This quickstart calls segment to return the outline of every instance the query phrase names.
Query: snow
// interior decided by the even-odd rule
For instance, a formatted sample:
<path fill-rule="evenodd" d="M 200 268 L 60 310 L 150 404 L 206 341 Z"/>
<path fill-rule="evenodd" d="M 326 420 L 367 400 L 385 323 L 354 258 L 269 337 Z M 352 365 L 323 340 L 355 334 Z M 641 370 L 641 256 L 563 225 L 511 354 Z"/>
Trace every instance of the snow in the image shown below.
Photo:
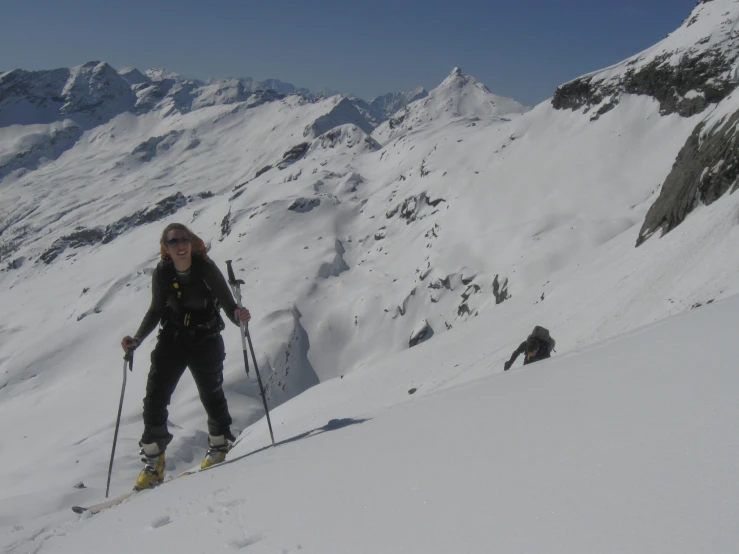
<path fill-rule="evenodd" d="M 686 56 L 693 58 L 709 57 L 713 51 L 721 51 L 726 60 L 736 62 L 739 52 L 739 40 L 735 32 L 739 18 L 739 5 L 733 0 L 710 0 L 706 2 L 700 2 L 677 30 L 671 33 L 663 40 L 651 47 L 613 66 L 584 75 L 580 78 L 595 77 L 599 81 L 617 80 L 628 70 L 638 71 L 646 65 L 658 61 L 662 64 L 676 65 Z M 727 78 L 735 79 L 734 63 L 730 63 L 732 69 L 725 72 Z"/>
<path fill-rule="evenodd" d="M 180 111 L 168 96 L 166 109 L 122 113 L 86 130 L 61 156 L 3 177 L 0 201 L 0 305 L 0 434 L 5 455 L 0 473 L 0 543 L 5 552 L 207 552 L 217 550 L 259 552 L 732 552 L 739 539 L 737 370 L 730 355 L 739 313 L 739 196 L 731 194 L 696 210 L 672 232 L 634 247 L 642 222 L 685 141 L 702 122 L 705 134 L 739 110 L 736 93 L 694 117 L 660 116 L 656 99 L 628 95 L 598 119 L 543 103 L 530 110 L 503 101 L 456 67 L 444 83 L 407 107 L 413 127 L 357 126 L 358 112 L 340 96 L 309 101 L 294 95 L 254 103 L 238 98 L 239 82 L 183 85 L 183 93 L 214 100 Z M 170 221 L 183 221 L 205 239 L 220 269 L 231 259 L 253 319 L 250 330 L 268 398 L 277 447 L 272 448 L 257 384 L 245 374 L 237 327 L 226 328 L 225 388 L 239 438 L 226 463 L 142 493 L 96 516 L 73 514 L 69 507 L 103 501 L 122 378 L 121 337 L 135 330 L 148 305 L 160 231 Z M 129 492 L 141 465 L 137 445 L 152 336 L 137 351 L 127 382 L 110 494 Z M 206 445 L 205 416 L 191 377 L 184 376 L 170 404 L 170 428 L 175 437 L 166 454 L 169 475 L 199 467 Z M 549 328 L 558 344 L 552 359 L 503 372 L 503 363 L 536 324 Z M 28 121 L 0 129 L 0 159 L 8 159 L 25 137 L 50 131 L 30 114 Z M 150 223 L 127 224 L 133 216 L 177 194 L 186 200 L 176 213 Z M 73 233 L 122 230 L 109 241 L 72 245 Z M 48 265 L 39 258 L 66 240 L 66 248 Z M 408 341 L 427 325 L 432 331 L 413 348 Z M 510 298 L 498 304 L 493 283 L 506 287 Z M 178 79 L 162 71 L 146 71 L 147 79 Z"/>
<path fill-rule="evenodd" d="M 278 446 L 271 448 L 264 420 L 252 426 L 229 456 L 227 464 L 141 494 L 94 518 L 73 516 L 15 550 L 42 544 L 45 552 L 128 552 L 133 547 L 149 551 L 203 552 L 218 548 L 256 552 L 471 552 L 480 551 L 531 552 L 641 551 L 660 552 L 731 551 L 737 539 L 736 509 L 737 405 L 735 394 L 739 376 L 724 351 L 739 323 L 737 297 L 632 332 L 617 339 L 504 373 L 468 346 L 489 336 L 490 320 L 478 319 L 462 333 L 452 332 L 383 362 L 313 388 L 271 413 Z M 463 383 L 465 372 L 483 368 L 486 375 Z M 412 385 L 419 390 L 412 396 L 405 392 Z"/>

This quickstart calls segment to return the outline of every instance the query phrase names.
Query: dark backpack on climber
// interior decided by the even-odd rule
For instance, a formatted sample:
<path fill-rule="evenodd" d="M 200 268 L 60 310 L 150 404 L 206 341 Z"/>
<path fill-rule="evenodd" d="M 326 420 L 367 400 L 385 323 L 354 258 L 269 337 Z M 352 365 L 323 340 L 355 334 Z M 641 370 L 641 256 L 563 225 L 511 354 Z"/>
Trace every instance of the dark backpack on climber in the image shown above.
<path fill-rule="evenodd" d="M 536 325 L 526 341 L 522 342 L 519 346 L 513 353 L 511 357 L 504 365 L 504 370 L 508 370 L 512 365 L 520 354 L 525 354 L 524 365 L 545 359 L 550 357 L 554 349 L 556 343 L 555 339 L 551 336 L 549 330 L 543 327 Z"/>

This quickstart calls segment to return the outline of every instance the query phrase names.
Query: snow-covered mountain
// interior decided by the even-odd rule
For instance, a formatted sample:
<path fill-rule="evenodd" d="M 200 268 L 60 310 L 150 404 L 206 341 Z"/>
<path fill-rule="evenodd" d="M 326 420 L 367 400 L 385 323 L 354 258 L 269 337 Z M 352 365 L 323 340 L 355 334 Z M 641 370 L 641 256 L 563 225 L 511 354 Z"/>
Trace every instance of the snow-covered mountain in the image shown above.
<path fill-rule="evenodd" d="M 32 72 L 17 70 L 0 74 L 0 128 L 12 127 L 0 153 L 0 177 L 18 170 L 33 170 L 46 161 L 54 160 L 77 143 L 84 131 L 103 124 L 118 115 L 127 112 L 140 115 L 159 111 L 165 116 L 218 105 L 239 104 L 253 107 L 292 95 L 298 96 L 307 101 L 319 102 L 339 94 L 326 90 L 315 92 L 274 79 L 259 81 L 249 78 L 218 79 L 205 82 L 185 78 L 161 68 L 151 69 L 143 73 L 133 67 L 117 71 L 104 62 L 91 62 L 75 68 Z M 350 122 L 369 132 L 392 115 L 393 111 L 426 94 L 421 88 L 407 93 L 391 93 L 369 103 L 359 98 L 350 98 L 340 103 L 347 119 L 338 124 Z"/>
<path fill-rule="evenodd" d="M 441 84 L 376 127 L 354 99 L 253 90 L 238 79 L 201 83 L 158 71 L 111 71 L 104 63 L 35 74 L 17 71 L 0 75 L 0 303 L 0 432 L 9 453 L 0 472 L 0 524 L 7 551 L 86 551 L 119 535 L 111 550 L 130 548 L 125 536 L 154 549 L 209 550 L 216 544 L 259 551 L 347 551 L 392 551 L 487 551 L 493 534 L 504 551 L 727 551 L 737 541 L 735 465 L 735 372 L 721 351 L 734 324 L 739 275 L 736 180 L 735 125 L 739 112 L 733 69 L 739 4 L 729 0 L 701 1 L 680 28 L 645 53 L 558 87 L 552 99 L 531 109 L 498 96 L 456 67 Z M 120 338 L 136 328 L 148 305 L 159 232 L 168 221 L 183 221 L 205 239 L 217 264 L 232 260 L 253 317 L 251 330 L 279 445 L 271 451 L 257 388 L 245 375 L 236 328 L 226 329 L 226 391 L 240 440 L 227 465 L 138 496 L 115 512 L 79 522 L 67 507 L 100 499 L 105 486 L 121 369 Z M 169 410 L 175 439 L 166 454 L 170 474 L 196 466 L 205 449 L 204 420 L 195 385 L 183 378 Z M 127 491 L 140 467 L 136 449 L 151 337 L 139 349 L 128 382 L 112 488 Z M 547 326 L 558 341 L 554 359 L 502 374 L 502 364 L 536 324 Z"/>
<path fill-rule="evenodd" d="M 427 95 L 407 105 L 387 121 L 378 127 L 376 135 L 383 142 L 406 133 L 415 128 L 422 127 L 436 121 L 465 117 L 471 119 L 497 117 L 526 112 L 527 108 L 514 100 L 492 94 L 486 86 L 478 82 L 471 76 L 464 74 L 460 68 L 455 67 L 447 78 Z"/>
<path fill-rule="evenodd" d="M 704 111 L 709 105 L 718 103 L 737 87 L 737 59 L 739 55 L 739 38 L 733 13 L 735 6 L 733 0 L 698 0 L 697 6 L 679 28 L 662 41 L 640 53 L 611 67 L 585 75 L 559 87 L 551 103 L 557 109 L 582 109 L 585 113 L 592 112 L 594 119 L 614 108 L 625 95 L 648 95 L 660 102 L 660 114 L 678 113 L 686 117 Z"/>

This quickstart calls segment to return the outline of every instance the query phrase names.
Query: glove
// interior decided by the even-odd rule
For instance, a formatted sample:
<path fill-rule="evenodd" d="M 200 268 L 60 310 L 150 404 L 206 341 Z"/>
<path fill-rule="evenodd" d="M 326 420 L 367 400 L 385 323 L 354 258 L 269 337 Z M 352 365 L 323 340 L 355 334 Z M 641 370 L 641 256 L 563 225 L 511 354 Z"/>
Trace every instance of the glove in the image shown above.
<path fill-rule="evenodd" d="M 512 364 L 512 362 L 510 361 L 506 361 L 504 364 L 504 371 L 505 371 L 509 370 Z"/>
<path fill-rule="evenodd" d="M 133 337 L 127 336 L 123 338 L 121 343 L 122 347 L 126 353 L 130 352 L 134 350 L 138 347 L 140 343 L 140 339 L 137 337 Z"/>

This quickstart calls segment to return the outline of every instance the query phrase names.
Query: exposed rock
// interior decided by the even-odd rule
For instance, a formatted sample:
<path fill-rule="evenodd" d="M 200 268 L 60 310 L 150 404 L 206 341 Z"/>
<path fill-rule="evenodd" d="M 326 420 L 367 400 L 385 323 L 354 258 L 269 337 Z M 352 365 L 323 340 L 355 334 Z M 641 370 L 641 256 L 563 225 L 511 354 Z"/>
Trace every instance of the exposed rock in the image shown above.
<path fill-rule="evenodd" d="M 315 139 L 314 144 L 318 147 L 325 149 L 330 149 L 344 144 L 347 148 L 352 149 L 357 146 L 361 146 L 361 149 L 367 151 L 375 151 L 381 148 L 380 144 L 355 125 L 343 125 L 327 132 Z"/>
<path fill-rule="evenodd" d="M 711 104 L 716 104 L 726 97 L 737 87 L 736 66 L 739 54 L 739 35 L 736 31 L 735 12 L 725 12 L 721 6 L 706 6 L 710 2 L 699 2 L 690 15 L 679 28 L 653 47 L 625 61 L 608 68 L 576 79 L 559 87 L 552 98 L 552 106 L 556 109 L 598 109 L 591 119 L 597 119 L 618 104 L 624 94 L 651 96 L 659 102 L 661 114 L 666 115 L 674 113 L 686 117 L 702 112 Z"/>
<path fill-rule="evenodd" d="M 320 205 L 321 201 L 320 198 L 297 198 L 288 206 L 288 210 L 289 210 L 301 213 L 305 213 L 310 211 L 314 208 Z"/>
<path fill-rule="evenodd" d="M 499 276 L 500 275 L 496 274 L 493 281 L 492 285 L 493 289 L 493 294 L 496 300 L 496 304 L 499 304 L 511 297 L 508 291 L 508 278 L 505 278 L 501 284 L 499 281 Z"/>
<path fill-rule="evenodd" d="M 297 161 L 303 157 L 310 147 L 310 143 L 304 142 L 292 147 L 283 154 L 283 158 L 277 165 L 280 170 L 284 169 Z M 258 176 L 262 173 L 258 172 L 256 176 Z"/>
<path fill-rule="evenodd" d="M 248 108 L 253 108 L 264 104 L 270 102 L 278 101 L 284 99 L 285 95 L 270 89 L 266 90 L 257 90 L 253 92 L 246 103 Z"/>
<path fill-rule="evenodd" d="M 444 288 L 448 290 L 453 290 L 452 287 L 451 281 L 449 276 L 443 279 L 439 278 L 434 280 L 429 283 L 428 288 L 433 289 L 439 289 Z"/>
<path fill-rule="evenodd" d="M 409 342 L 409 349 L 431 338 L 434 332 L 432 328 L 426 320 L 422 320 L 416 328 L 412 333 Z"/>
<path fill-rule="evenodd" d="M 637 247 L 660 228 L 662 232 L 662 236 L 680 224 L 694 208 L 701 204 L 709 205 L 730 190 L 736 190 L 739 173 L 739 144 L 736 127 L 739 122 L 739 111 L 737 111 L 719 128 L 707 136 L 701 137 L 705 124 L 700 124 L 691 135 L 679 153 L 671 171 L 666 178 L 659 196 L 648 212 L 636 243 Z"/>
<path fill-rule="evenodd" d="M 386 218 L 391 218 L 398 213 L 400 214 L 400 218 L 405 219 L 408 224 L 417 219 L 424 205 L 435 207 L 441 202 L 446 201 L 441 198 L 434 200 L 429 199 L 426 193 L 423 192 L 418 195 L 412 196 L 405 199 L 401 204 L 397 205 L 386 213 Z"/>
<path fill-rule="evenodd" d="M 154 207 L 140 210 L 130 216 L 125 217 L 112 224 L 107 226 L 105 232 L 102 243 L 107 244 L 131 228 L 158 221 L 172 215 L 187 204 L 187 200 L 183 194 L 179 192 L 158 202 Z"/>
<path fill-rule="evenodd" d="M 256 179 L 257 178 L 271 169 L 272 169 L 272 165 L 267 165 L 257 171 L 254 178 Z M 246 185 L 248 183 L 243 183 L 243 184 L 233 190 L 236 190 L 241 187 Z"/>
<path fill-rule="evenodd" d="M 26 259 L 24 256 L 22 256 L 15 259 L 8 263 L 6 270 L 12 270 L 19 269 L 24 263 Z"/>
<path fill-rule="evenodd" d="M 224 217 L 221 223 L 221 235 L 219 240 L 222 241 L 228 236 L 230 235 L 231 231 L 231 223 L 230 218 L 231 214 L 230 210 Z"/>
<path fill-rule="evenodd" d="M 168 150 L 177 142 L 183 131 L 172 131 L 162 136 L 152 137 L 138 145 L 130 154 L 142 162 L 150 162 L 155 156 L 159 155 Z"/>
<path fill-rule="evenodd" d="M 465 301 L 466 302 L 470 296 L 479 292 L 480 290 L 480 286 L 476 284 L 474 284 L 467 286 L 467 287 L 461 296 L 464 302 Z"/>
<path fill-rule="evenodd" d="M 42 253 L 39 258 L 44 264 L 49 264 L 53 261 L 68 248 L 79 248 L 100 243 L 107 244 L 131 228 L 160 220 L 173 214 L 188 203 L 186 197 L 179 192 L 174 195 L 170 196 L 157 203 L 153 208 L 140 210 L 130 216 L 125 217 L 103 228 L 99 227 L 92 229 L 79 228 L 73 233 L 55 240 L 51 247 Z"/>
<path fill-rule="evenodd" d="M 89 229 L 82 228 L 77 230 L 71 234 L 62 237 L 54 241 L 51 247 L 45 251 L 40 256 L 40 260 L 44 263 L 48 265 L 61 254 L 65 251 L 67 247 L 78 248 L 85 246 L 90 246 L 98 243 L 102 241 L 104 234 L 103 228 Z"/>

